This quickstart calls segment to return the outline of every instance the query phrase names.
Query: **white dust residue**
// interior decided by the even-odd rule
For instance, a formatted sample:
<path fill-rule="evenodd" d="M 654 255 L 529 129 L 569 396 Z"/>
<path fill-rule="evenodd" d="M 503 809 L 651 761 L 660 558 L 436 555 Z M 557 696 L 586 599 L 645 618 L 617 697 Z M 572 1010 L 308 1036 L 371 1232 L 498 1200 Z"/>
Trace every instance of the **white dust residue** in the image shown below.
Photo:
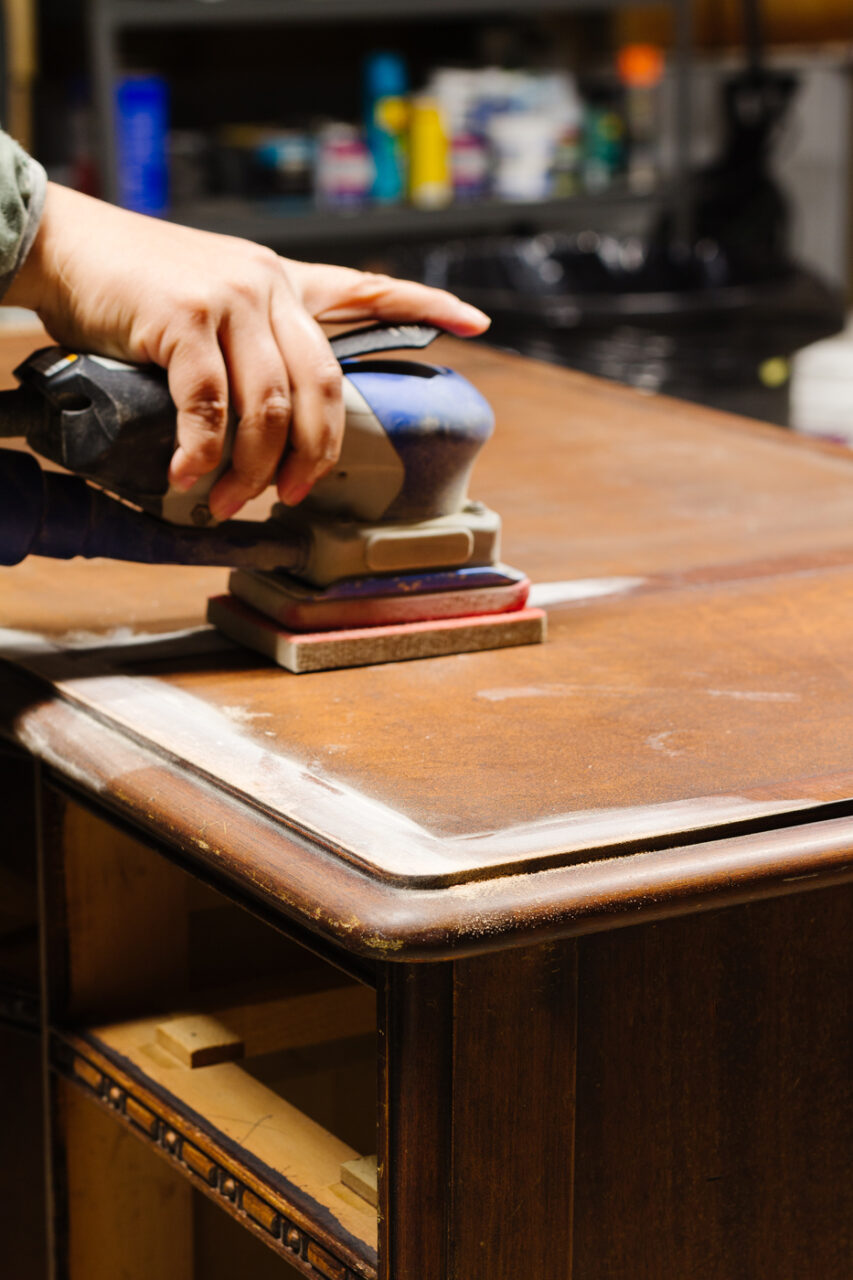
<path fill-rule="evenodd" d="M 616 594 L 623 594 L 636 589 L 644 584 L 646 579 L 639 577 L 610 577 L 572 580 L 538 583 L 532 585 L 528 601 L 528 606 L 543 608 Z"/>
<path fill-rule="evenodd" d="M 801 697 L 798 693 L 777 691 L 741 690 L 709 689 L 704 691 L 709 697 L 724 697 L 739 700 L 755 702 L 801 702 Z"/>
<path fill-rule="evenodd" d="M 256 720 L 272 718 L 272 712 L 258 711 L 254 711 L 239 705 L 223 705 L 218 709 L 233 722 L 239 724 L 250 724 Z"/>

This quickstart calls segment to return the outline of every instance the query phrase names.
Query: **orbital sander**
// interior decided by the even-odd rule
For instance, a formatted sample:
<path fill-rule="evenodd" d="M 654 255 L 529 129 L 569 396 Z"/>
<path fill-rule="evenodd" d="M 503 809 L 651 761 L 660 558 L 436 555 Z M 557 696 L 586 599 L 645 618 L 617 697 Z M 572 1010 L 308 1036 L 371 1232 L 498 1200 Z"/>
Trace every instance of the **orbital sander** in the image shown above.
<path fill-rule="evenodd" d="M 163 370 L 50 347 L 35 353 L 15 371 L 22 386 L 0 396 L 0 435 L 25 436 L 32 450 L 74 474 L 43 472 L 31 454 L 0 450 L 0 489 L 6 502 L 0 517 L 0 563 L 15 564 L 29 554 L 68 558 L 79 555 L 142 561 L 232 566 L 228 594 L 210 600 L 207 616 L 220 630 L 296 672 L 538 642 L 544 638 L 544 614 L 525 607 L 530 584 L 524 575 L 500 562 L 500 519 L 493 511 L 467 497 L 474 458 L 495 427 L 491 407 L 469 382 L 448 368 L 412 359 L 387 358 L 388 351 L 423 349 L 441 332 L 433 326 L 377 324 L 338 335 L 330 343 L 342 367 L 346 420 L 340 459 L 295 509 L 275 503 L 267 519 L 214 521 L 206 501 L 217 479 L 228 467 L 237 422 L 231 417 L 221 463 L 184 494 L 169 486 L 168 471 L 176 440 L 176 414 Z"/>

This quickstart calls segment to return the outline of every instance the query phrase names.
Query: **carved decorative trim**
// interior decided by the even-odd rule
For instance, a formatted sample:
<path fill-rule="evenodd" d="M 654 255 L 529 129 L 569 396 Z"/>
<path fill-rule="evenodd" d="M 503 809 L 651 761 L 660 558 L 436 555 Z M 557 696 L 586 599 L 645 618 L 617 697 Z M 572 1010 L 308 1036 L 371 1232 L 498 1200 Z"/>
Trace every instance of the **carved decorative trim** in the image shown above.
<path fill-rule="evenodd" d="M 173 1162 L 180 1172 L 270 1247 L 313 1280 L 375 1280 L 376 1270 L 366 1265 L 357 1271 L 329 1252 L 328 1242 L 315 1239 L 302 1222 L 291 1220 L 281 1207 L 259 1193 L 258 1185 L 250 1186 L 225 1161 L 215 1158 L 198 1144 L 198 1134 L 190 1124 L 183 1125 L 173 1114 L 164 1115 L 153 1095 L 136 1096 L 125 1078 L 114 1078 L 102 1065 L 91 1060 L 79 1048 L 54 1037 L 52 1066 L 99 1103 L 135 1134 Z"/>

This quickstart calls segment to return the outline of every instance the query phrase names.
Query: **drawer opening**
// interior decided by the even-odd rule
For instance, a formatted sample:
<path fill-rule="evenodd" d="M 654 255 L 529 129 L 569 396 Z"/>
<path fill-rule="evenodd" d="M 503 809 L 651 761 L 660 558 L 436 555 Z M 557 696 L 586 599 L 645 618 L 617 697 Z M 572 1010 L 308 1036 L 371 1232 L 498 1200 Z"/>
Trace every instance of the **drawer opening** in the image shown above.
<path fill-rule="evenodd" d="M 375 991 L 256 917 L 132 837 L 69 801 L 63 801 L 64 861 L 52 870 L 48 898 L 63 927 L 51 952 L 51 1019 L 54 1065 L 140 1137 L 146 1137 L 192 1181 L 202 1180 L 227 1206 L 236 1194 L 238 1210 L 274 1235 L 286 1229 L 315 1231 L 314 1244 L 366 1276 L 374 1273 L 378 1232 L 375 1184 L 369 1160 L 377 1150 L 377 1016 Z"/>

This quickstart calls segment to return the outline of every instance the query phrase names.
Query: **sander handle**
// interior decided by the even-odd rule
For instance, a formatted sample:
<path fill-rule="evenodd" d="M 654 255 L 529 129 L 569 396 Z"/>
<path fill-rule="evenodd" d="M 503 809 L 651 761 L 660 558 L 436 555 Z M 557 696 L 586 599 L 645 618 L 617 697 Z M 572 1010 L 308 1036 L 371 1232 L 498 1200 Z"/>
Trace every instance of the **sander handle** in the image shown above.
<path fill-rule="evenodd" d="M 176 442 L 176 410 L 169 391 L 166 371 L 154 365 L 136 365 L 50 346 L 32 354 L 14 371 L 21 385 L 16 391 L 0 393 L 0 436 L 25 436 L 30 447 L 41 456 L 171 522 L 183 524 L 210 521 L 205 501 L 218 476 L 228 465 L 236 422 L 231 416 L 221 465 L 184 497 L 173 499 L 168 480 L 169 466 Z M 424 349 L 442 332 L 434 326 L 416 323 L 391 324 L 382 322 L 347 331 L 331 339 L 332 350 L 339 361 L 397 349 Z"/>
<path fill-rule="evenodd" d="M 435 326 L 421 323 L 405 323 L 393 324 L 385 322 L 378 322 L 341 333 L 330 339 L 330 345 L 336 358 L 340 362 L 358 357 L 396 350 L 418 350 L 426 348 L 444 331 Z"/>

